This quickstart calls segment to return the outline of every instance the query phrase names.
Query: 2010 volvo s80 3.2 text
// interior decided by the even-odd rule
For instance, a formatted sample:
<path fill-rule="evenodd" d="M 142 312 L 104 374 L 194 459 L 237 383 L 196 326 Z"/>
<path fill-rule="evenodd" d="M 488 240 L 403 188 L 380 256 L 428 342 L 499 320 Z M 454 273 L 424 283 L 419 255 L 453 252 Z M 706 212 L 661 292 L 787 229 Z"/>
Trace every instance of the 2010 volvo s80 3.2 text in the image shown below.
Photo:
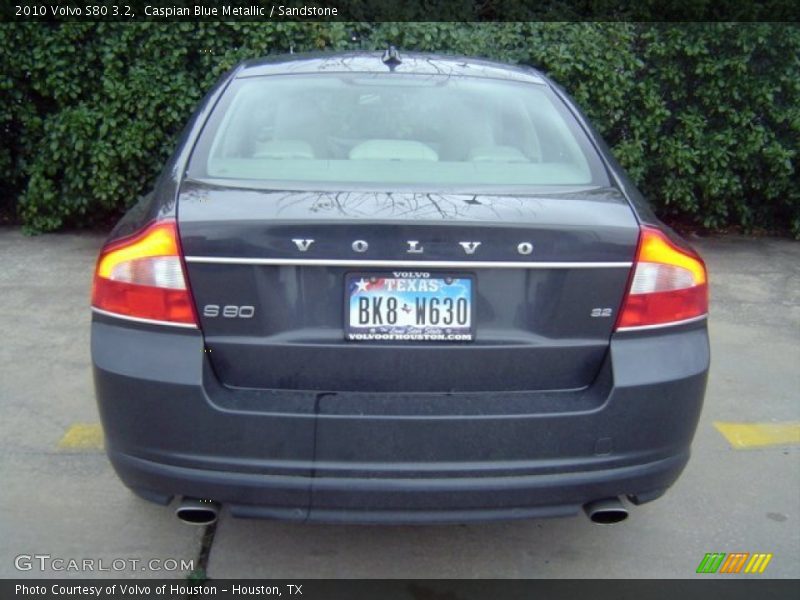
<path fill-rule="evenodd" d="M 702 403 L 709 364 L 706 269 L 696 252 L 658 220 L 576 106 L 557 85 L 535 70 L 471 59 L 389 53 L 286 57 L 246 62 L 224 77 L 199 106 L 154 190 L 121 219 L 99 256 L 93 286 L 92 352 L 96 393 L 111 461 L 124 483 L 144 498 L 166 504 L 176 497 L 179 517 L 209 523 L 222 505 L 234 516 L 356 522 L 439 522 L 569 515 L 584 509 L 598 523 L 624 519 L 627 505 L 655 500 L 674 482 L 686 464 Z"/>

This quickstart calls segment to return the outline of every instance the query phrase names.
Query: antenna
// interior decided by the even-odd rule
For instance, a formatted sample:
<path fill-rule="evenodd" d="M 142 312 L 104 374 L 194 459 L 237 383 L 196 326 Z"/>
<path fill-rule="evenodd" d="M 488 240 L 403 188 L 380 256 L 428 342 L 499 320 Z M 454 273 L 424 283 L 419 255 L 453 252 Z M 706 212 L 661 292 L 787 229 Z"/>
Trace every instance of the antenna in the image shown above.
<path fill-rule="evenodd" d="M 381 60 L 385 64 L 392 70 L 398 65 L 402 62 L 400 55 L 396 48 L 392 44 L 385 51 L 382 56 Z"/>

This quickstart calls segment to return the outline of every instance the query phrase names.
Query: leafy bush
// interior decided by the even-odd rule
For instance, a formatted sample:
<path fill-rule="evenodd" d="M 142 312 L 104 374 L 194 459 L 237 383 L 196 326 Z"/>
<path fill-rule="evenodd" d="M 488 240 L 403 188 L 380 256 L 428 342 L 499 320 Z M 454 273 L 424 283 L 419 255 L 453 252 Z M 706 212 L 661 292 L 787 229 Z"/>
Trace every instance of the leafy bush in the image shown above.
<path fill-rule="evenodd" d="M 195 104 L 223 72 L 244 58 L 294 51 L 317 50 L 381 49 L 390 42 L 402 49 L 473 55 L 534 65 L 549 73 L 576 98 L 661 216 L 716 229 L 731 226 L 788 230 L 800 238 L 800 179 L 797 175 L 800 132 L 800 27 L 777 23 L 723 24 L 539 23 L 189 23 L 111 23 L 27 24 L 0 25 L 0 53 L 7 58 L 0 67 L 0 210 L 16 214 L 29 232 L 106 223 L 149 190 Z"/>

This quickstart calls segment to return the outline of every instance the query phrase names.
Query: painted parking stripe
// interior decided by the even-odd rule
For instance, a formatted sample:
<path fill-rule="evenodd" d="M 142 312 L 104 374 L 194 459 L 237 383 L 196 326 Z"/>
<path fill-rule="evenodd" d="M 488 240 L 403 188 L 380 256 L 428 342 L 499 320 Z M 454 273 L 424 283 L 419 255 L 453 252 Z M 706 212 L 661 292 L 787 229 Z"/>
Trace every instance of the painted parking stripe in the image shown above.
<path fill-rule="evenodd" d="M 104 437 L 101 425 L 98 423 L 75 423 L 68 428 L 61 439 L 58 445 L 60 449 L 71 450 L 99 450 L 103 448 L 104 444 Z"/>
<path fill-rule="evenodd" d="M 714 426 L 726 439 L 734 449 L 746 449 L 780 445 L 800 445 L 800 422 L 766 423 L 746 423 L 714 422 Z"/>

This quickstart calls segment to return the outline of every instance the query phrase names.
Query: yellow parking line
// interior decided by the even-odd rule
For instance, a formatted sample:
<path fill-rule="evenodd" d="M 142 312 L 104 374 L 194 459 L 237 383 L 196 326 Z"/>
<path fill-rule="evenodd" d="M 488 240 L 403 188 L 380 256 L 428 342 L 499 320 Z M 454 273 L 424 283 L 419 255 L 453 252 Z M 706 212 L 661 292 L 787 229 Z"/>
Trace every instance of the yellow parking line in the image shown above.
<path fill-rule="evenodd" d="M 800 444 L 800 422 L 766 423 L 745 423 L 713 422 L 716 429 L 723 435 L 734 449 L 747 449 L 778 445 L 791 445 Z"/>
<path fill-rule="evenodd" d="M 79 450 L 85 450 L 102 449 L 104 444 L 104 439 L 102 427 L 99 423 L 75 423 L 69 427 L 61 439 L 58 445 L 60 449 Z"/>

